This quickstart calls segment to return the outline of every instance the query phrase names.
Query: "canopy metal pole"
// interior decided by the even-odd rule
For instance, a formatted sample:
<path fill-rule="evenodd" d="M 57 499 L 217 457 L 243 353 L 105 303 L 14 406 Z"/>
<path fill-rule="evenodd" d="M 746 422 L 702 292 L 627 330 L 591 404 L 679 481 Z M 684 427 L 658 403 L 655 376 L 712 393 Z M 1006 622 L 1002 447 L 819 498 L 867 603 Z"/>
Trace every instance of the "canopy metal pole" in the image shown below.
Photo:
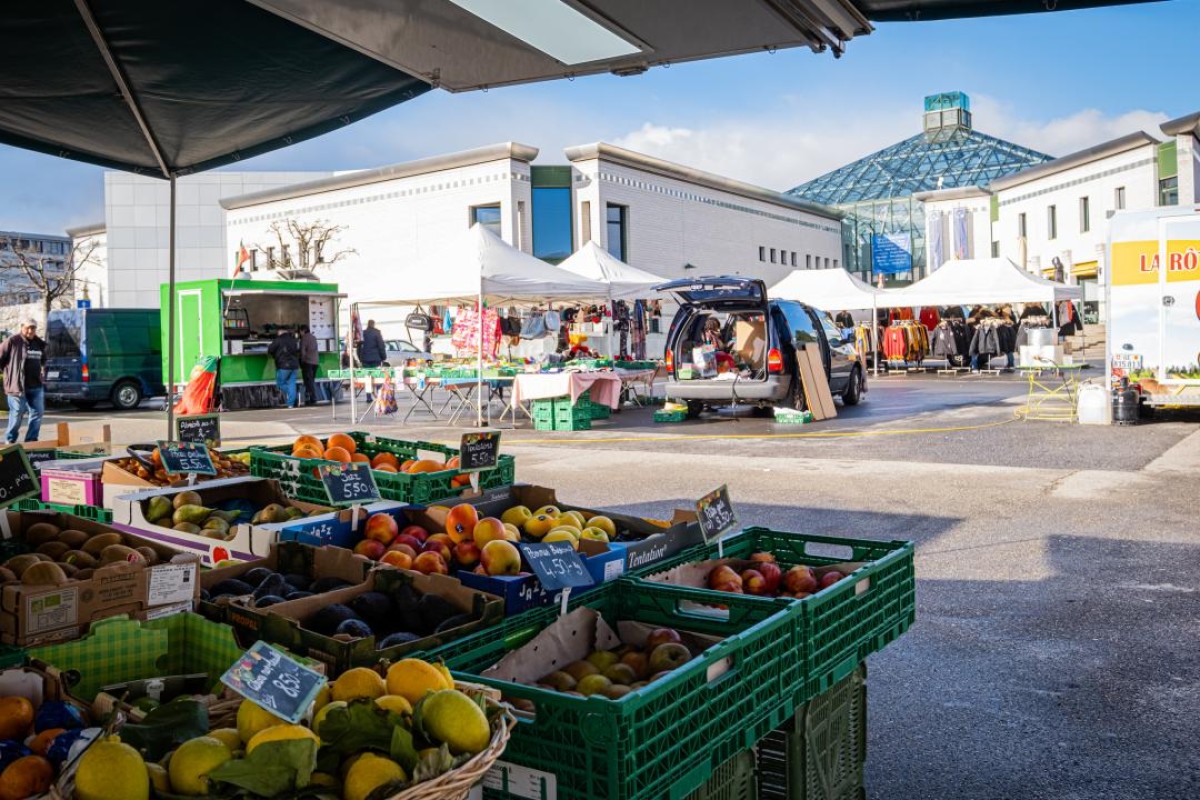
<path fill-rule="evenodd" d="M 176 289 L 176 178 L 172 175 L 169 179 L 170 208 L 169 213 L 169 268 L 167 302 L 168 306 L 167 411 L 167 430 L 165 438 L 170 441 L 173 437 L 175 372 L 176 324 L 176 308 L 177 304 Z"/>
<path fill-rule="evenodd" d="M 356 351 L 354 339 L 354 322 L 358 314 L 358 303 L 351 303 L 348 327 L 347 346 L 350 388 L 350 399 L 351 427 L 358 425 L 355 385 L 355 369 Z"/>
<path fill-rule="evenodd" d="M 483 338 L 482 331 L 484 318 L 483 297 L 483 279 L 481 266 L 481 273 L 478 298 L 477 315 L 477 378 L 476 395 L 477 417 L 477 427 L 482 427 L 483 423 L 482 406 L 482 396 L 483 346 Z"/>
<path fill-rule="evenodd" d="M 879 374 L 879 361 L 880 351 L 878 339 L 878 298 L 877 294 L 873 294 L 872 299 L 872 314 L 870 330 L 871 330 L 871 345 L 873 349 L 872 356 L 874 376 L 877 378 Z"/>

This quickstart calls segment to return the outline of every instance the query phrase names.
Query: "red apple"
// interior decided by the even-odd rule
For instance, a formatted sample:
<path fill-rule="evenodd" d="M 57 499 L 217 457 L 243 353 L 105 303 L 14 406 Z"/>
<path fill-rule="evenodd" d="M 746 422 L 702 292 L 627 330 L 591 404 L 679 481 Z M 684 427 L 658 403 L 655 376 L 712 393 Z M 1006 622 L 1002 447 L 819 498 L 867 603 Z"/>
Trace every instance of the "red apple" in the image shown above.
<path fill-rule="evenodd" d="M 722 565 L 711 570 L 708 576 L 708 583 L 710 588 L 716 588 L 717 584 L 726 583 L 736 580 L 740 580 L 738 573 L 731 567 L 727 565 Z"/>
<path fill-rule="evenodd" d="M 755 569 L 762 575 L 766 582 L 764 594 L 768 596 L 776 596 L 779 592 L 783 575 L 779 565 L 773 562 L 759 562 Z"/>
<path fill-rule="evenodd" d="M 829 587 L 838 582 L 843 577 L 838 571 L 831 570 L 822 575 L 819 582 L 819 588 L 822 589 Z"/>
<path fill-rule="evenodd" d="M 493 576 L 510 575 L 515 575 L 521 570 L 521 557 L 520 552 L 514 544 L 505 540 L 493 540 L 484 545 L 481 552 L 481 563 L 488 574 Z"/>
<path fill-rule="evenodd" d="M 394 542 L 386 548 L 390 552 L 397 552 L 405 554 L 414 559 L 418 553 L 418 551 L 406 543 Z"/>
<path fill-rule="evenodd" d="M 814 573 L 807 565 L 797 565 L 790 568 L 783 578 L 786 588 L 793 593 L 805 592 L 810 593 L 816 591 L 818 583 Z"/>
<path fill-rule="evenodd" d="M 379 560 L 382 555 L 386 552 L 386 546 L 381 542 L 374 539 L 363 539 L 356 544 L 353 553 L 364 556 L 374 561 Z"/>
<path fill-rule="evenodd" d="M 692 656 L 687 647 L 680 643 L 668 642 L 655 647 L 649 654 L 649 667 L 652 672 L 658 673 L 675 669 L 690 661 Z"/>
<path fill-rule="evenodd" d="M 649 664 L 648 657 L 646 653 L 634 650 L 625 653 L 620 656 L 620 662 L 629 666 L 633 669 L 639 680 L 644 678 L 648 674 Z"/>
<path fill-rule="evenodd" d="M 433 551 L 438 552 L 446 563 L 450 563 L 452 559 L 454 544 L 448 535 L 444 534 L 436 534 L 430 536 L 425 542 L 423 546 L 423 551 Z"/>
<path fill-rule="evenodd" d="M 655 629 L 648 634 L 644 644 L 644 652 L 649 653 L 660 645 L 670 643 L 682 643 L 681 635 L 674 629 L 664 627 Z"/>
<path fill-rule="evenodd" d="M 413 556 L 398 550 L 387 550 L 379 560 L 380 563 L 387 564 L 402 569 L 412 569 L 414 562 Z"/>
<path fill-rule="evenodd" d="M 398 534 L 398 526 L 394 518 L 388 514 L 380 512 L 373 514 L 367 519 L 363 534 L 365 538 L 377 540 L 386 546 L 393 542 Z"/>
<path fill-rule="evenodd" d="M 471 567 L 480 562 L 481 549 L 475 541 L 469 539 L 465 539 L 455 545 L 454 552 L 454 560 L 460 565 L 464 567 Z"/>
<path fill-rule="evenodd" d="M 424 539 L 417 539 L 410 535 L 402 533 L 392 542 L 393 546 L 397 544 L 403 544 L 409 546 L 415 553 L 419 553 L 423 548 Z"/>
<path fill-rule="evenodd" d="M 767 583 L 765 577 L 760 571 L 753 569 L 747 569 L 742 572 L 741 577 L 745 593 L 760 596 L 765 595 Z"/>
<path fill-rule="evenodd" d="M 413 568 L 418 571 L 427 574 L 448 574 L 448 568 L 446 562 L 438 552 L 434 550 L 428 550 L 419 554 L 413 563 Z"/>
<path fill-rule="evenodd" d="M 427 537 L 428 539 L 429 534 L 424 528 L 418 525 L 408 525 L 399 532 L 399 535 L 404 536 L 411 536 L 419 542 L 424 542 Z"/>

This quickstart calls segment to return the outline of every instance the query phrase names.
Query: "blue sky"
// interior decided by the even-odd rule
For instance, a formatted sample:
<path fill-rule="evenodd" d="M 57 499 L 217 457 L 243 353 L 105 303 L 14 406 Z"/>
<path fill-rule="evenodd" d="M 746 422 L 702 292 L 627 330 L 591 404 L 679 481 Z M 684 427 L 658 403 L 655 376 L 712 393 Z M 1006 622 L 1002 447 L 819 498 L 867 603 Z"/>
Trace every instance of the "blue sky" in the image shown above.
<path fill-rule="evenodd" d="M 602 76 L 453 95 L 438 90 L 331 135 L 244 162 L 240 170 L 332 170 L 371 167 L 510 139 L 543 148 L 538 163 L 562 163 L 564 146 L 603 140 L 779 190 L 790 187 L 919 131 L 922 97 L 935 92 L 961 90 L 971 95 L 977 129 L 1057 156 L 1200 109 L 1200 95 L 1188 88 L 1196 64 L 1190 34 L 1200 28 L 1200 1 L 1170 0 L 1138 6 L 961 21 L 880 25 L 873 35 L 852 41 L 841 60 L 799 49 L 676 65 L 632 78 Z M 50 232 L 103 218 L 102 169 L 0 146 L 0 229 Z"/>

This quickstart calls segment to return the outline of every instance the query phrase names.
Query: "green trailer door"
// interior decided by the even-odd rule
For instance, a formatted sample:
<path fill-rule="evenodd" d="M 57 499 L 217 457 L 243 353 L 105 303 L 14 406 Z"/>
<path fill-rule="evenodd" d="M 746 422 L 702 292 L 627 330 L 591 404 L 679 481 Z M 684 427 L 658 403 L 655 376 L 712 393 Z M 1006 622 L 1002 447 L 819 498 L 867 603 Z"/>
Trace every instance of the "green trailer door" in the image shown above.
<path fill-rule="evenodd" d="M 192 368 L 203 353 L 202 334 L 202 303 L 201 290 L 183 290 L 178 293 L 177 324 L 177 357 L 175 371 L 175 379 L 177 383 L 186 383 Z"/>

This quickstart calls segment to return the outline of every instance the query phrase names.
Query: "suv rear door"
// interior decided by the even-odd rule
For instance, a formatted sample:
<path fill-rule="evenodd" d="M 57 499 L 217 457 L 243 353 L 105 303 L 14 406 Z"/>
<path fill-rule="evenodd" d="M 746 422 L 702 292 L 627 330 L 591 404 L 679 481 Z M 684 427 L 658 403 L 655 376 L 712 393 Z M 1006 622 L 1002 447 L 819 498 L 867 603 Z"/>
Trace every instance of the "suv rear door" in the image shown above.
<path fill-rule="evenodd" d="M 684 365 L 692 360 L 692 352 L 686 343 L 698 344 L 699 335 L 697 319 L 715 313 L 759 313 L 765 321 L 768 317 L 767 291 L 764 281 L 736 276 L 707 277 L 678 279 L 655 287 L 656 291 L 669 292 L 675 296 L 680 306 L 672 321 L 666 340 L 667 355 L 671 364 Z M 673 369 L 669 369 L 669 380 L 677 380 L 678 373 Z"/>

